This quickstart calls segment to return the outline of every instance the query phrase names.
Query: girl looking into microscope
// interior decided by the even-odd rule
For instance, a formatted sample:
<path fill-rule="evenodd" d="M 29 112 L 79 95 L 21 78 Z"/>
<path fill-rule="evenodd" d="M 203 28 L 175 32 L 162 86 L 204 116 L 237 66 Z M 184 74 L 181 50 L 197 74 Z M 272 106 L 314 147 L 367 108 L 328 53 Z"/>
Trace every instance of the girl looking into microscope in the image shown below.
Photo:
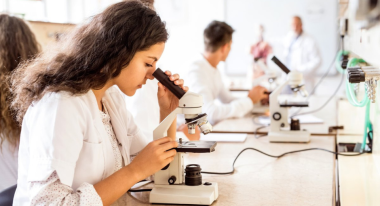
<path fill-rule="evenodd" d="M 127 111 L 122 93 L 131 96 L 150 79 L 163 52 L 168 35 L 165 25 L 155 11 L 136 1 L 128 1 L 114 4 L 71 33 L 53 49 L 43 53 L 33 60 L 18 68 L 12 77 L 12 88 L 15 94 L 12 106 L 17 112 L 17 119 L 22 125 L 19 155 L 19 175 L 17 188 L 14 200 L 14 205 L 109 205 L 116 201 L 136 183 L 155 173 L 173 160 L 176 150 L 170 150 L 178 145 L 170 136 L 148 143 L 134 122 L 131 114 Z M 178 106 L 178 99 L 159 82 L 157 95 L 160 107 L 160 115 L 161 121 Z M 167 71 L 166 73 L 174 83 L 187 92 L 188 88 L 183 86 L 183 80 Z"/>

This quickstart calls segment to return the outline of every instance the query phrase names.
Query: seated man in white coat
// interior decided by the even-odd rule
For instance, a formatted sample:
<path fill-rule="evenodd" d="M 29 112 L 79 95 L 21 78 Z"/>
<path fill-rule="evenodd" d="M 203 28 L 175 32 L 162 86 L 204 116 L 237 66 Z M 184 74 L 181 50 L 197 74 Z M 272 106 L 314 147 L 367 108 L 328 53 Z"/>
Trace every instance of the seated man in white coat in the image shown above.
<path fill-rule="evenodd" d="M 303 30 L 302 19 L 298 16 L 293 16 L 291 22 L 291 30 L 285 38 L 284 41 L 284 51 L 285 63 L 287 67 L 291 70 L 295 70 L 303 73 L 306 88 L 309 92 L 313 89 L 314 85 L 315 78 L 316 72 L 321 64 L 322 61 L 316 41 L 308 34 Z"/>
<path fill-rule="evenodd" d="M 234 31 L 231 26 L 230 26 L 224 22 L 216 21 L 212 21 L 204 31 L 204 42 L 205 48 L 203 53 L 199 57 L 190 67 L 188 74 L 184 77 L 189 85 L 191 91 L 202 95 L 204 103 L 203 110 L 208 115 L 208 119 L 211 124 L 214 124 L 224 119 L 235 117 L 242 117 L 253 110 L 253 104 L 267 97 L 264 93 L 266 89 L 258 86 L 250 90 L 248 96 L 244 98 L 237 98 L 233 96 L 223 84 L 220 72 L 218 71 L 217 66 L 221 61 L 225 61 L 230 51 L 232 42 L 232 34 Z M 215 100 L 219 99 L 222 104 L 216 104 Z"/>

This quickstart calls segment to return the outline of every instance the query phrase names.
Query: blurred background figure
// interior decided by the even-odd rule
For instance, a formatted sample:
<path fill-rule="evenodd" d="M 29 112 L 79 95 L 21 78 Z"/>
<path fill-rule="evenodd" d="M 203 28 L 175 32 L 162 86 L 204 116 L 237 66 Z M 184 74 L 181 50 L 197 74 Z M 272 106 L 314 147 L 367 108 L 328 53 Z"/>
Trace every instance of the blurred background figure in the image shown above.
<path fill-rule="evenodd" d="M 315 76 L 319 67 L 322 63 L 322 59 L 317 45 L 315 40 L 308 34 L 303 30 L 302 19 L 298 16 L 294 16 L 291 20 L 291 31 L 287 35 L 284 40 L 284 57 L 286 66 L 291 70 L 295 70 L 303 73 L 306 89 L 310 92 L 314 86 Z"/>
<path fill-rule="evenodd" d="M 8 80 L 11 73 L 20 63 L 35 56 L 39 51 L 39 46 L 34 35 L 26 23 L 22 19 L 5 14 L 0 14 L 0 191 L 16 184 L 17 180 L 18 162 L 18 146 L 20 138 L 20 125 L 16 122 L 10 109 L 10 102 L 12 95 L 9 89 L 10 85 Z"/>
<path fill-rule="evenodd" d="M 225 119 L 230 118 L 242 117 L 253 110 L 254 104 L 267 97 L 264 93 L 266 89 L 259 86 L 250 89 L 247 96 L 240 98 L 232 95 L 232 93 L 227 89 L 223 83 L 221 75 L 218 69 L 218 64 L 221 62 L 225 62 L 231 50 L 232 41 L 232 37 L 234 30 L 231 26 L 224 22 L 214 20 L 204 29 L 204 50 L 200 56 L 190 65 L 188 74 L 185 78 L 185 82 L 189 85 L 189 89 L 197 94 L 202 95 L 204 104 L 202 109 L 208 116 L 208 120 L 211 124 L 215 124 Z"/>
<path fill-rule="evenodd" d="M 265 74 L 265 70 L 267 69 L 267 57 L 274 51 L 268 42 L 264 41 L 264 26 L 260 24 L 257 24 L 255 30 L 255 42 L 250 48 L 250 53 L 253 57 L 253 61 L 252 74 L 249 73 L 248 76 L 253 79 L 255 79 Z"/>
<path fill-rule="evenodd" d="M 250 49 L 250 54 L 252 55 L 255 62 L 261 59 L 266 63 L 268 55 L 272 53 L 272 48 L 269 44 L 268 42 L 264 41 L 264 26 L 260 24 L 258 24 L 257 26 L 256 24 L 255 35 L 255 42 L 257 42 L 253 44 Z"/>

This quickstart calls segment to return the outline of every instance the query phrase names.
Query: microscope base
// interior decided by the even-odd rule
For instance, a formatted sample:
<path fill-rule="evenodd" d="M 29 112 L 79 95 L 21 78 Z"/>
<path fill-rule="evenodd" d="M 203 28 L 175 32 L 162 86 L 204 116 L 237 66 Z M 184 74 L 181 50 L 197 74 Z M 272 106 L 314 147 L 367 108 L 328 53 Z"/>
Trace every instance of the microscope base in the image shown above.
<path fill-rule="evenodd" d="M 214 182 L 211 182 L 211 185 L 187 186 L 189 185 L 155 185 L 150 194 L 149 202 L 152 203 L 175 204 L 182 204 L 205 205 L 211 205 L 218 197 L 218 184 Z"/>
<path fill-rule="evenodd" d="M 275 132 L 270 132 L 268 133 L 269 141 L 272 142 L 309 142 L 310 140 L 310 132 L 306 131 L 277 131 Z"/>

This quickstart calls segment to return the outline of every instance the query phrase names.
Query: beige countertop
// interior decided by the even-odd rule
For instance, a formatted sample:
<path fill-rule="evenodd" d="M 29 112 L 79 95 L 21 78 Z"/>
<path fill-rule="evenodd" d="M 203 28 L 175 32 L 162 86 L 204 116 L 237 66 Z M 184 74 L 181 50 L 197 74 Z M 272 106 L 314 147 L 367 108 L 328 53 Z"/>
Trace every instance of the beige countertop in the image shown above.
<path fill-rule="evenodd" d="M 336 117 L 337 106 L 336 99 L 332 99 L 324 108 L 319 111 L 311 114 L 323 120 L 323 123 L 313 124 L 301 124 L 301 129 L 305 129 L 316 135 L 324 135 L 329 134 L 328 130 L 330 126 L 337 126 L 337 115 Z M 258 128 L 263 125 L 257 124 L 257 119 L 254 119 L 254 115 L 248 115 L 243 118 L 237 118 L 227 119 L 222 121 L 218 123 L 213 126 L 213 132 L 236 132 L 253 133 Z M 306 112 L 314 110 L 318 108 L 326 102 L 329 96 L 311 96 L 309 103 L 309 107 L 302 109 L 300 113 Z M 258 133 L 264 133 L 268 132 L 268 128 L 260 129 Z M 288 114 L 292 114 L 293 111 L 297 111 L 299 108 L 292 108 L 292 111 Z"/>
<path fill-rule="evenodd" d="M 374 153 L 370 154 L 364 154 L 359 156 L 353 157 L 339 156 L 338 161 L 340 201 L 342 206 L 371 206 L 380 205 L 380 153 L 375 151 Z M 349 143 L 350 142 L 362 142 L 363 135 L 338 135 L 337 138 L 338 143 L 341 142 Z"/>
<path fill-rule="evenodd" d="M 298 205 L 334 205 L 335 183 L 334 175 L 335 165 L 334 155 L 326 152 L 318 151 L 311 151 L 293 154 L 277 159 L 266 156 L 254 151 L 246 151 L 238 159 L 235 166 L 236 170 L 234 174 L 230 175 L 215 175 L 203 174 L 203 181 L 217 182 L 219 187 L 219 199 L 211 205 L 217 206 L 244 205 L 287 205 L 291 206 Z M 285 152 L 302 149 L 316 147 L 324 148 L 330 150 L 334 150 L 335 145 L 333 136 L 313 136 L 310 143 L 304 144 L 270 143 L 266 137 L 257 139 L 249 134 L 245 143 L 218 143 L 215 152 L 206 154 L 189 154 L 185 155 L 186 164 L 195 163 L 201 165 L 202 170 L 207 171 L 217 171 L 221 172 L 231 170 L 232 163 L 237 154 L 244 148 L 249 147 L 256 148 L 273 155 L 278 155 Z M 149 196 L 149 192 L 126 194 L 121 198 L 129 205 L 148 205 Z"/>

